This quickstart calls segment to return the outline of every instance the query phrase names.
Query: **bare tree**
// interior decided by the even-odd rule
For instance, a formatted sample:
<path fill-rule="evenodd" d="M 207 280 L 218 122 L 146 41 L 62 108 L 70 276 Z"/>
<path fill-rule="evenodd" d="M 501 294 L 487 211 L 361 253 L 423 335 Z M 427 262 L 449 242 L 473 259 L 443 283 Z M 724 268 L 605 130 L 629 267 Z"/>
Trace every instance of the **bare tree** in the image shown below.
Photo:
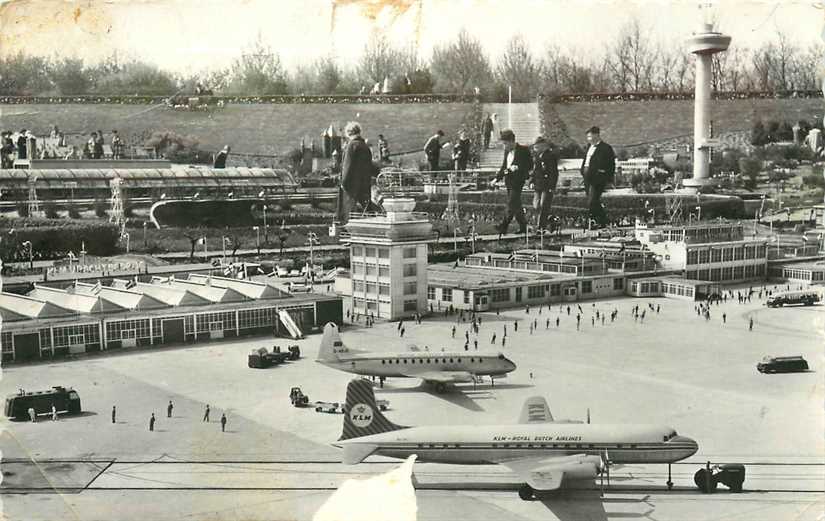
<path fill-rule="evenodd" d="M 466 30 L 462 29 L 454 41 L 434 47 L 430 65 L 435 82 L 435 90 L 443 92 L 465 93 L 473 87 L 483 88 L 490 84 L 492 77 L 492 68 L 488 57 L 485 53 L 480 41 L 469 34 Z"/>
<path fill-rule="evenodd" d="M 541 72 L 541 64 L 534 60 L 532 53 L 521 35 L 515 35 L 509 41 L 503 54 L 499 59 L 496 72 L 498 79 L 502 84 L 512 86 L 513 98 L 523 101 L 534 99 L 537 93 Z"/>
<path fill-rule="evenodd" d="M 649 39 L 645 35 L 645 30 L 637 19 L 633 19 L 622 28 L 617 39 L 608 50 L 606 62 L 613 74 L 614 85 L 621 93 L 630 90 L 638 92 L 647 89 L 652 89 L 651 79 L 655 66 L 655 56 L 653 47 Z"/>
<path fill-rule="evenodd" d="M 410 59 L 408 54 L 393 47 L 384 35 L 375 34 L 366 44 L 358 63 L 357 70 L 359 76 L 362 80 L 370 83 L 383 82 L 385 78 L 392 78 L 399 74 L 404 74 Z"/>
<path fill-rule="evenodd" d="M 230 69 L 230 77 L 229 90 L 238 94 L 251 95 L 275 95 L 287 93 L 287 74 L 283 67 L 278 54 L 261 40 L 260 35 L 256 41 L 235 60 Z"/>

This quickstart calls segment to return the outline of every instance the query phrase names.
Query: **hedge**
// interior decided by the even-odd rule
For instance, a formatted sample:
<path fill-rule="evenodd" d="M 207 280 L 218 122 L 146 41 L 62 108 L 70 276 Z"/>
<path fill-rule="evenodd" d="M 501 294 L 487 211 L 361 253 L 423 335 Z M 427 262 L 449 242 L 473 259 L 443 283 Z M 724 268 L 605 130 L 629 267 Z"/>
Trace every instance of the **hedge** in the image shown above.
<path fill-rule="evenodd" d="M 403 94 L 361 95 L 285 95 L 263 96 L 203 96 L 191 95 L 171 97 L 167 96 L 97 95 L 59 96 L 0 96 L 0 104 L 107 104 L 152 105 L 175 103 L 188 103 L 189 97 L 198 98 L 200 103 L 210 105 L 240 104 L 374 104 L 431 103 L 468 103 L 478 100 L 478 96 L 458 94 Z"/>
<path fill-rule="evenodd" d="M 539 99 L 545 98 L 557 103 L 570 102 L 632 101 L 669 100 L 694 100 L 694 92 L 688 92 L 676 92 L 672 93 L 658 92 L 605 93 L 581 94 L 548 95 L 540 94 Z M 786 91 L 760 91 L 738 92 L 712 92 L 712 99 L 719 100 L 758 99 L 819 98 L 824 96 L 821 90 L 790 90 Z"/>
<path fill-rule="evenodd" d="M 119 237 L 119 228 L 113 223 L 83 223 L 67 220 L 3 219 L 0 223 L 0 234 L 4 238 L 0 243 L 0 256 L 6 261 L 24 261 L 29 259 L 28 247 L 22 244 L 27 241 L 31 241 L 35 259 L 49 259 L 64 258 L 70 250 L 77 255 L 85 244 L 86 254 L 104 256 L 116 254 Z"/>

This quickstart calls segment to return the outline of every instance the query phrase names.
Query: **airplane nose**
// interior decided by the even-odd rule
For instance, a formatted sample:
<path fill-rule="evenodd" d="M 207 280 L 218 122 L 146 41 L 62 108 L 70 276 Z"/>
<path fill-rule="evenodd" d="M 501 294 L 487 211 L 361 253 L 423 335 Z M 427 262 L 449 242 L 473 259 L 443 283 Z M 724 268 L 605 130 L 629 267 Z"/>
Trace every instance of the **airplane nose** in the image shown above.
<path fill-rule="evenodd" d="M 690 452 L 683 456 L 686 458 L 691 456 L 698 451 L 698 443 L 691 438 L 683 436 L 678 435 L 670 440 L 671 443 L 678 444 L 682 444 L 685 446 L 685 450 Z"/>

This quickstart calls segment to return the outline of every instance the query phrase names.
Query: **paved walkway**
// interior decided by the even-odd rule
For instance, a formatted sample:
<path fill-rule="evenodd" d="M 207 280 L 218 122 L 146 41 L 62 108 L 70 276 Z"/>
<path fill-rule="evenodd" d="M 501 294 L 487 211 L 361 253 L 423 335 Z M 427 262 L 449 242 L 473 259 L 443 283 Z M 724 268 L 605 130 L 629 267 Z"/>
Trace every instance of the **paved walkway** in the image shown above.
<path fill-rule="evenodd" d="M 498 140 L 498 132 L 505 128 L 510 128 L 514 131 L 517 142 L 528 145 L 541 133 L 537 103 L 512 103 L 512 122 L 510 120 L 508 103 L 496 103 L 494 104 L 485 104 L 482 110 L 485 116 L 489 113 L 498 115 L 498 124 L 494 130 L 489 149 L 481 151 L 480 168 L 499 168 L 503 157 L 503 148 Z"/>

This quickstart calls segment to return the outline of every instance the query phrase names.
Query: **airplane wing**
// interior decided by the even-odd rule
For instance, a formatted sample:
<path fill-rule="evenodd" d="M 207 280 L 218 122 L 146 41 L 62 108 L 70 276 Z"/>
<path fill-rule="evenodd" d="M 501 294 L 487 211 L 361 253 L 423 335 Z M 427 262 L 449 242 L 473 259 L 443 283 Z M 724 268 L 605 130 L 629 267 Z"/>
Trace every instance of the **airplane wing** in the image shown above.
<path fill-rule="evenodd" d="M 419 378 L 428 382 L 443 383 L 471 382 L 473 381 L 473 377 L 472 373 L 465 371 L 419 371 L 411 370 L 405 373 L 405 376 Z"/>
<path fill-rule="evenodd" d="M 559 489 L 565 479 L 592 479 L 597 475 L 602 467 L 602 460 L 597 456 L 590 456 L 582 454 L 565 456 L 556 456 L 545 458 L 527 458 L 498 462 L 512 471 L 534 489 L 540 491 L 551 491 Z"/>

